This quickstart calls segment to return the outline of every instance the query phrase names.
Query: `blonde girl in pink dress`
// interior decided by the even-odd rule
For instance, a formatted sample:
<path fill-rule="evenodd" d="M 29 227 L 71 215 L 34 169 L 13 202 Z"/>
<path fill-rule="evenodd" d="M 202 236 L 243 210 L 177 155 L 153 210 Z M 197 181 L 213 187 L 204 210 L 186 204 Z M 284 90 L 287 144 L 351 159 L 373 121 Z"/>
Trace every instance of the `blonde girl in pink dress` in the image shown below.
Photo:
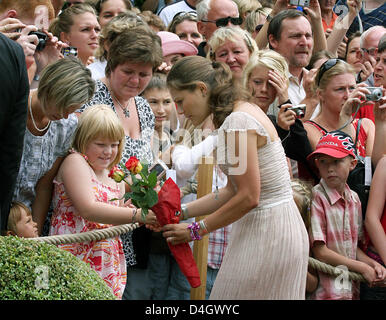
<path fill-rule="evenodd" d="M 133 222 L 144 222 L 148 224 L 157 223 L 154 213 L 150 211 L 145 221 L 141 221 L 141 210 L 134 207 L 123 206 L 123 200 L 110 201 L 115 198 L 121 198 L 124 193 L 124 182 L 118 183 L 108 177 L 109 170 L 120 161 L 122 149 L 124 145 L 124 131 L 120 122 L 116 115 L 110 107 L 103 105 L 96 105 L 87 109 L 81 116 L 70 153 L 63 162 L 54 181 L 54 189 L 53 198 L 54 212 L 51 220 L 50 235 L 72 234 L 110 227 L 112 225 L 126 224 Z M 126 266 L 121 239 L 117 236 L 113 238 L 89 242 L 59 245 L 60 248 L 68 251 L 87 263 L 101 276 L 117 297 L 121 299 L 126 281 Z"/>

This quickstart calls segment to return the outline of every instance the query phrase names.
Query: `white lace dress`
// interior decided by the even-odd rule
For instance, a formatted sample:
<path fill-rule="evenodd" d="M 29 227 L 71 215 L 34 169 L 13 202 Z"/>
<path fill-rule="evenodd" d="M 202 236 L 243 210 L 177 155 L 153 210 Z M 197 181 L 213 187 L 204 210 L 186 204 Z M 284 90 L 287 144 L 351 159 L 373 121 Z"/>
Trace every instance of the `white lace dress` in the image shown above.
<path fill-rule="evenodd" d="M 306 278 L 308 261 L 309 244 L 307 232 L 297 207 L 293 199 L 288 168 L 284 152 L 280 140 L 271 141 L 266 129 L 252 116 L 244 112 L 237 111 L 228 116 L 219 130 L 218 155 L 227 152 L 226 145 L 220 137 L 223 132 L 254 130 L 261 136 L 267 137 L 267 144 L 257 150 L 260 170 L 260 194 L 259 205 L 233 224 L 228 247 L 211 293 L 210 299 L 305 299 Z M 231 167 L 226 161 L 220 166 L 224 173 L 230 173 Z"/>

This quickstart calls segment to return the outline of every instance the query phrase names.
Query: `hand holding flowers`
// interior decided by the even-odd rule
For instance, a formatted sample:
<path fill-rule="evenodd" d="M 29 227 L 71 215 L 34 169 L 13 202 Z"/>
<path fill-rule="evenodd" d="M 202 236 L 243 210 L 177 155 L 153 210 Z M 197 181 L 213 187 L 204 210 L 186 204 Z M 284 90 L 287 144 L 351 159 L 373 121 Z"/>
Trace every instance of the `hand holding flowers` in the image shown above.
<path fill-rule="evenodd" d="M 131 202 L 135 207 L 140 208 L 142 221 L 145 223 L 156 224 L 157 220 L 154 214 L 150 209 L 152 207 L 158 202 L 158 197 L 157 193 L 154 189 L 157 184 L 157 176 L 155 171 L 149 173 L 148 164 L 142 164 L 136 157 L 132 156 L 128 160 L 124 165 L 115 166 L 109 173 L 109 177 L 113 179 L 118 183 L 123 181 L 129 185 L 130 191 L 125 193 L 123 197 L 125 202 L 131 199 Z M 130 175 L 133 182 L 130 184 L 126 179 Z M 151 214 L 147 217 L 149 210 Z"/>

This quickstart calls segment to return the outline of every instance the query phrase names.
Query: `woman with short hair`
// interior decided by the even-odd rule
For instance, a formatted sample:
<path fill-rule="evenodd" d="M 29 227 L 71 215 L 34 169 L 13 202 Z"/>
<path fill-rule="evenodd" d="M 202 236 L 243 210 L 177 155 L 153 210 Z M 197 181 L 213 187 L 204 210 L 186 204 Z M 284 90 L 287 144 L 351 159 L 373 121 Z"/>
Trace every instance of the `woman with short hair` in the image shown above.
<path fill-rule="evenodd" d="M 72 142 L 72 136 L 77 126 L 77 116 L 72 113 L 93 96 L 95 84 L 91 77 L 90 71 L 77 59 L 68 57 L 59 60 L 49 65 L 42 71 L 38 89 L 30 91 L 28 106 L 27 128 L 24 139 L 23 153 L 14 193 L 14 200 L 19 201 L 32 208 L 33 217 L 38 224 L 39 233 L 41 233 L 51 200 L 52 184 L 53 179 Z"/>

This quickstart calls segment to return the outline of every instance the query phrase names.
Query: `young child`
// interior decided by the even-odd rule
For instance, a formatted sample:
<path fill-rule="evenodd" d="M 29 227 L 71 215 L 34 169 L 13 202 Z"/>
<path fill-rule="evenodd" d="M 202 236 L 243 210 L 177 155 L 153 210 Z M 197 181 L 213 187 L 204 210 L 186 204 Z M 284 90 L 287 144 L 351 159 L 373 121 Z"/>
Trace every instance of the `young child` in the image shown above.
<path fill-rule="evenodd" d="M 38 232 L 37 223 L 33 221 L 31 212 L 27 206 L 20 202 L 15 201 L 11 203 L 11 208 L 9 214 L 6 235 L 10 235 L 27 238 L 31 238 L 38 237 Z"/>
<path fill-rule="evenodd" d="M 81 116 L 74 138 L 72 149 L 61 165 L 54 180 L 53 204 L 54 212 L 51 220 L 50 235 L 78 233 L 109 227 L 113 225 L 125 224 L 133 222 L 141 222 L 141 209 L 131 208 L 123 206 L 123 200 L 111 200 L 115 198 L 121 198 L 124 193 L 124 182 L 118 183 L 108 177 L 109 170 L 120 161 L 122 149 L 124 145 L 124 130 L 117 116 L 110 107 L 103 105 L 97 105 L 87 109 Z M 111 288 L 117 297 L 121 298 L 126 282 L 126 267 L 124 255 L 120 238 L 117 236 L 113 238 L 90 242 L 59 245 L 59 247 L 70 252 L 90 265 L 105 281 Z M 157 222 L 154 213 L 149 211 L 145 222 L 150 224 Z"/>
<path fill-rule="evenodd" d="M 354 152 L 354 145 L 351 137 L 340 131 L 333 131 L 323 136 L 319 141 L 314 152 L 307 159 L 314 159 L 321 177 L 320 183 L 313 188 L 313 199 L 311 207 L 311 225 L 310 240 L 312 251 L 316 259 L 334 266 L 341 266 L 351 271 L 361 273 L 370 285 L 380 285 L 386 277 L 386 269 L 368 256 L 358 247 L 358 241 L 363 239 L 362 226 L 361 204 L 358 195 L 348 187 L 346 182 L 349 172 L 355 168 L 357 162 Z M 317 289 L 311 298 L 320 300 L 359 299 L 359 284 L 350 281 L 343 275 L 335 277 L 318 271 L 320 281 Z"/>
<path fill-rule="evenodd" d="M 130 272 L 129 278 L 135 276 L 136 282 L 141 286 L 141 291 L 132 286 L 129 291 L 127 297 L 129 299 L 158 300 L 164 300 L 169 286 L 169 280 L 171 276 L 171 269 L 174 259 L 167 244 L 165 239 L 160 232 L 152 232 L 150 236 L 150 251 L 148 254 L 148 262 L 146 268 L 141 269 L 137 268 Z M 166 75 L 159 73 L 155 73 L 146 88 L 142 94 L 149 104 L 155 116 L 155 123 L 154 132 L 152 140 L 152 149 L 154 160 L 160 159 L 167 164 L 171 164 L 170 153 L 172 142 L 172 127 L 176 127 L 176 111 L 174 103 L 166 83 Z M 135 295 L 132 291 L 136 291 Z"/>
<path fill-rule="evenodd" d="M 152 141 L 153 158 L 155 159 L 159 158 L 169 165 L 170 163 L 170 148 L 172 144 L 172 140 L 171 136 L 176 126 L 177 118 L 177 114 L 172 96 L 171 95 L 167 86 L 166 79 L 166 75 L 159 73 L 155 73 L 146 88 L 143 92 L 142 95 L 148 102 L 155 116 L 155 124 L 154 133 Z"/>
<path fill-rule="evenodd" d="M 310 223 L 311 216 L 310 214 L 312 198 L 312 185 L 300 179 L 292 179 L 291 184 L 293 195 L 294 200 L 298 208 L 304 222 L 307 232 L 310 232 Z M 312 293 L 316 290 L 319 281 L 317 271 L 309 265 L 308 268 L 306 286 L 306 294 L 308 295 Z"/>

